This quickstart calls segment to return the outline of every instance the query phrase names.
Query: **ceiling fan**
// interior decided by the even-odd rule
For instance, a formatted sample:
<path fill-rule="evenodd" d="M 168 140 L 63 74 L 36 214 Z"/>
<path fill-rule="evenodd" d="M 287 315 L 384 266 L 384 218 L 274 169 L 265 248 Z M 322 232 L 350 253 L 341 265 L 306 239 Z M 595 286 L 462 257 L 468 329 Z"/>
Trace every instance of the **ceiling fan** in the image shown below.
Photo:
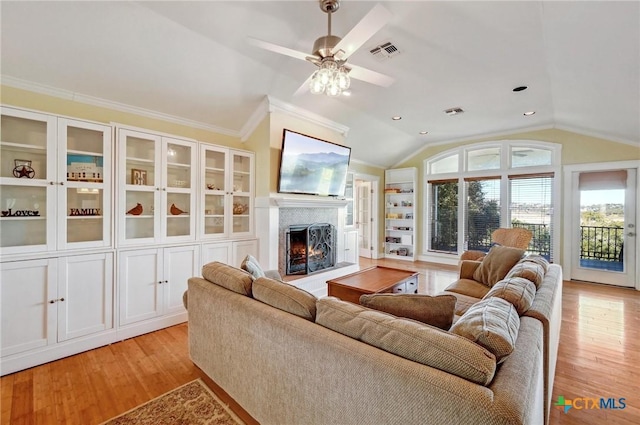
<path fill-rule="evenodd" d="M 319 67 L 302 85 L 294 94 L 298 95 L 309 90 L 315 94 L 324 93 L 329 96 L 338 96 L 345 90 L 349 88 L 351 78 L 377 85 L 387 87 L 395 81 L 392 77 L 361 67 L 347 63 L 347 59 L 360 47 L 385 25 L 391 17 L 391 13 L 385 8 L 378 4 L 365 15 L 352 30 L 342 38 L 331 34 L 331 16 L 340 8 L 340 0 L 319 0 L 320 7 L 328 16 L 328 35 L 320 37 L 315 41 L 311 55 L 250 37 L 248 41 L 255 46 L 274 52 L 310 62 Z"/>

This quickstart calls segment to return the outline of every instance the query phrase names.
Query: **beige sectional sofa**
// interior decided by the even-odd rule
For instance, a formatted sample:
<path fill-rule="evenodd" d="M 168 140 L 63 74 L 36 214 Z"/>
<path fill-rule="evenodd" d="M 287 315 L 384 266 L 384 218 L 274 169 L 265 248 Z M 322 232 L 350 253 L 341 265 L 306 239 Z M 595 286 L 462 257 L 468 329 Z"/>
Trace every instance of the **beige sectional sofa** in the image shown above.
<path fill-rule="evenodd" d="M 558 302 L 562 276 L 558 266 L 550 266 L 527 314 L 511 316 L 518 323 L 512 352 L 499 361 L 488 349 L 457 334 L 422 323 L 328 297 L 317 300 L 312 295 L 285 283 L 263 277 L 256 279 L 242 270 L 219 263 L 210 263 L 203 268 L 203 277 L 189 278 L 188 297 L 190 356 L 195 363 L 261 424 L 489 424 L 544 424 L 549 394 L 544 390 L 551 385 L 557 347 L 555 322 L 560 320 L 554 305 Z M 465 293 L 456 292 L 472 282 L 457 282 L 447 289 L 455 296 L 458 319 L 454 327 L 465 321 L 463 307 L 472 304 Z"/>

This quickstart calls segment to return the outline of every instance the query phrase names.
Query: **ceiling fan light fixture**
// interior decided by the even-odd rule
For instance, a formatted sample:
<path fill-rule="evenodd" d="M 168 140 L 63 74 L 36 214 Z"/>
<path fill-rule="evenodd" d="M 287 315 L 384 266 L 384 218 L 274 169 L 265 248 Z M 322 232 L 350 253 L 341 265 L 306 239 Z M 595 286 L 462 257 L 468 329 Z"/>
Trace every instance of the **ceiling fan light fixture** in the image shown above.
<path fill-rule="evenodd" d="M 324 92 L 325 88 L 325 84 L 323 84 L 318 76 L 319 71 L 315 71 L 311 78 L 311 83 L 310 81 L 309 89 L 312 94 L 321 94 Z"/>
<path fill-rule="evenodd" d="M 335 81 L 336 79 L 337 83 L 341 90 L 347 90 L 350 86 L 350 78 L 345 68 L 344 67 L 340 67 L 337 71 Z"/>
<path fill-rule="evenodd" d="M 350 79 L 348 75 L 348 69 L 340 65 L 331 57 L 323 59 L 322 63 L 319 65 L 319 69 L 312 74 L 309 88 L 312 94 L 319 94 L 324 93 L 331 97 L 339 96 L 343 90 L 347 90 L 350 86 Z"/>
<path fill-rule="evenodd" d="M 342 91 L 339 86 L 337 82 L 334 80 L 326 87 L 325 92 L 327 96 L 331 97 L 335 97 L 340 95 Z"/>

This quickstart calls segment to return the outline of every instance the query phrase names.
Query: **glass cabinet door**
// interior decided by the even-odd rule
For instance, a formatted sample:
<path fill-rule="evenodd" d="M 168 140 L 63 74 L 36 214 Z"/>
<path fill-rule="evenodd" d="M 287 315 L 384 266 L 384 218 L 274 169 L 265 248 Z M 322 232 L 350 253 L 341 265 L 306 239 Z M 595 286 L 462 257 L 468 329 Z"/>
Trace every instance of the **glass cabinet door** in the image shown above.
<path fill-rule="evenodd" d="M 252 215 L 253 211 L 253 182 L 252 178 L 253 162 L 253 156 L 245 153 L 231 151 L 232 175 L 231 173 L 232 182 L 231 195 L 232 193 L 232 216 L 231 233 L 235 235 L 242 234 L 250 234 L 253 230 L 253 219 Z"/>
<path fill-rule="evenodd" d="M 2 108 L 0 135 L 0 251 L 7 254 L 51 250 L 55 249 L 55 193 L 61 182 L 56 179 L 55 168 L 56 117 L 7 108 Z"/>
<path fill-rule="evenodd" d="M 218 149 L 214 147 L 201 144 L 201 169 L 203 178 L 201 191 L 202 195 L 201 203 L 204 210 L 202 216 L 201 225 L 201 232 L 203 236 L 220 237 L 224 236 L 227 232 L 225 216 L 226 202 L 226 197 L 229 190 L 227 182 L 227 164 L 228 150 Z"/>
<path fill-rule="evenodd" d="M 118 213 L 121 218 L 119 229 L 119 238 L 122 243 L 138 243 L 153 242 L 159 233 L 159 219 L 156 212 L 160 207 L 159 200 L 159 195 L 161 188 L 161 177 L 157 172 L 157 165 L 160 159 L 160 137 L 128 130 L 119 129 L 119 200 Z"/>
<path fill-rule="evenodd" d="M 164 184 L 162 190 L 162 194 L 164 201 L 164 216 L 166 220 L 164 224 L 165 236 L 171 239 L 195 239 L 195 233 L 195 199 L 193 195 L 195 174 L 194 170 L 196 154 L 194 143 L 178 140 L 163 138 L 163 158 L 166 163 Z"/>
<path fill-rule="evenodd" d="M 111 182 L 111 127 L 96 124 L 60 119 L 58 125 L 59 134 L 58 167 L 60 181 L 65 182 L 61 187 L 67 187 L 59 193 L 58 205 L 62 208 L 58 215 L 58 245 L 60 249 L 71 248 L 109 246 L 111 231 L 111 198 L 110 194 Z"/>
<path fill-rule="evenodd" d="M 345 214 L 345 227 L 352 227 L 355 225 L 354 218 L 354 173 L 348 173 L 346 178 L 345 193 L 345 199 L 347 202 Z"/>

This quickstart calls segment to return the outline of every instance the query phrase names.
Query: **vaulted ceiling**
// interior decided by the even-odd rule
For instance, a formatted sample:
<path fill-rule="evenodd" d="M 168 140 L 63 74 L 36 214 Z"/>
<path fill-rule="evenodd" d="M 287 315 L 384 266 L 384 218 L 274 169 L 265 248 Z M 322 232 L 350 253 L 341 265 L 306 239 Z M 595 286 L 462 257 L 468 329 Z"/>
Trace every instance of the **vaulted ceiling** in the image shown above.
<path fill-rule="evenodd" d="M 389 22 L 348 59 L 350 63 L 391 76 L 396 82 L 385 88 L 353 79 L 350 97 L 331 98 L 308 93 L 293 95 L 315 69 L 314 64 L 264 50 L 246 42 L 252 37 L 310 54 L 315 39 L 327 34 L 327 18 L 315 0 L 296 1 L 26 2 L 1 1 L 1 70 L 4 84 L 45 86 L 182 118 L 238 136 L 266 95 L 349 127 L 346 143 L 353 148 L 352 158 L 387 168 L 429 144 L 537 129 L 556 127 L 640 146 L 640 3 L 633 1 L 520 1 L 506 2 L 358 1 L 343 0 L 340 8 L 333 16 L 332 33 L 343 37 L 379 2 L 392 13 Z M 386 42 L 394 43 L 400 53 L 390 57 L 373 56 L 369 51 Z M 449 117 L 443 111 L 454 106 L 464 109 L 465 113 Z M 526 91 L 514 92 L 516 86 L 527 86 Z M 523 116 L 526 111 L 536 111 L 533 116 Z"/>

